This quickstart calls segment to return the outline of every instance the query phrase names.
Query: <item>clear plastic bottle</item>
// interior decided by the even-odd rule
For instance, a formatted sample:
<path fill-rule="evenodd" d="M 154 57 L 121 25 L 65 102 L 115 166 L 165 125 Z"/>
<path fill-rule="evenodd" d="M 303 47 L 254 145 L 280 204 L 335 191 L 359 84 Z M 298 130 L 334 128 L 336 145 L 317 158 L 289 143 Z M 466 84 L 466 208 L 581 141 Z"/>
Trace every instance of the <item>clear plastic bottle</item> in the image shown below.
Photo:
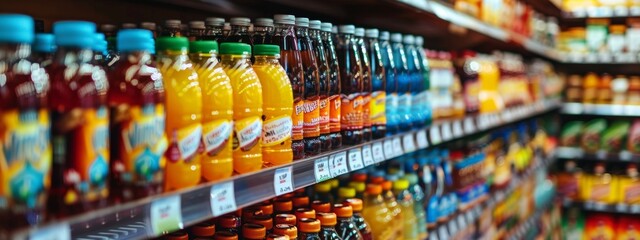
<path fill-rule="evenodd" d="M 335 227 L 337 223 L 337 217 L 335 213 L 329 212 L 327 213 L 317 213 L 317 218 L 321 223 L 321 225 L 320 238 L 324 240 L 341 240 L 340 236 L 336 231 Z"/>
<path fill-rule="evenodd" d="M 395 229 L 387 227 L 393 222 L 392 214 L 387 207 L 381 194 L 382 192 L 382 186 L 377 184 L 368 184 L 364 199 L 362 214 L 364 218 L 370 225 L 373 239 L 387 239 L 391 240 L 395 234 Z"/>
<path fill-rule="evenodd" d="M 339 27 L 340 33 L 337 38 L 337 51 L 340 70 L 341 86 L 341 130 L 344 145 L 353 145 L 360 144 L 363 139 L 363 111 L 362 107 L 363 99 L 361 94 L 363 89 L 362 78 L 362 68 L 358 45 L 354 37 L 355 27 L 352 25 L 343 25 Z"/>
<path fill-rule="evenodd" d="M 372 126 L 370 114 L 372 85 L 372 75 L 370 63 L 369 54 L 368 48 L 364 41 L 365 32 L 364 28 L 356 28 L 354 34 L 361 62 L 362 90 L 361 94 L 363 101 L 363 141 L 366 142 L 371 141 L 372 136 L 371 129 Z"/>
<path fill-rule="evenodd" d="M 411 94 L 411 111 L 413 119 L 412 120 L 412 128 L 417 129 L 424 127 L 426 123 L 426 119 L 424 113 L 426 109 L 425 94 L 424 81 L 422 73 L 422 65 L 420 61 L 418 52 L 415 46 L 415 37 L 412 35 L 404 35 L 403 40 L 407 62 L 408 72 L 411 84 L 410 90 Z"/>
<path fill-rule="evenodd" d="M 399 123 L 400 119 L 398 113 L 398 105 L 397 82 L 395 62 L 392 49 L 389 40 L 389 32 L 385 31 L 381 31 L 379 36 L 380 44 L 380 51 L 382 66 L 383 66 L 386 79 L 385 91 L 386 95 L 385 100 L 386 130 L 386 136 L 397 134 L 399 131 Z"/>
<path fill-rule="evenodd" d="M 378 29 L 367 29 L 365 33 L 364 43 L 367 48 L 371 71 L 371 85 L 372 83 L 370 106 L 370 116 L 372 127 L 372 139 L 378 139 L 383 138 L 386 134 L 387 130 L 386 103 L 386 79 L 385 68 L 383 63 L 382 50 L 378 41 L 379 33 Z"/>
<path fill-rule="evenodd" d="M 333 212 L 335 213 L 337 217 L 336 232 L 340 235 L 341 239 L 346 240 L 364 240 L 364 239 L 353 220 L 353 210 L 351 206 L 342 204 L 334 204 L 333 208 Z"/>
<path fill-rule="evenodd" d="M 425 124 L 430 125 L 432 121 L 433 117 L 430 101 L 431 101 L 430 90 L 431 86 L 430 71 L 431 71 L 428 58 L 427 58 L 425 50 L 423 46 L 424 42 L 424 38 L 421 36 L 415 36 L 415 46 L 418 52 L 418 61 L 420 68 L 422 77 L 423 95 L 421 99 L 423 103 Z"/>
<path fill-rule="evenodd" d="M 421 187 L 418 183 L 418 175 L 411 173 L 413 174 L 406 174 L 405 178 L 409 183 L 409 191 L 412 195 L 414 200 L 414 211 L 416 219 L 416 223 L 418 230 L 418 239 L 426 239 L 428 235 L 427 232 L 426 218 L 425 207 L 425 195 Z"/>
<path fill-rule="evenodd" d="M 203 38 L 203 40 L 210 40 L 217 41 L 219 44 L 224 38 L 223 30 L 225 19 L 221 18 L 211 17 L 206 19 L 205 24 L 206 29 Z"/>
<path fill-rule="evenodd" d="M 302 240 L 321 240 L 320 235 L 321 228 L 321 224 L 320 221 L 314 218 L 301 218 L 298 222 L 299 236 L 300 234 L 299 239 Z"/>
<path fill-rule="evenodd" d="M 364 240 L 369 240 L 373 239 L 371 227 L 365 219 L 362 214 L 363 208 L 363 201 L 359 198 L 349 198 L 342 203 L 346 204 L 352 207 L 353 211 L 353 221 L 356 225 L 362 236 Z"/>
<path fill-rule="evenodd" d="M 231 18 L 230 21 L 231 29 L 228 35 L 223 42 L 237 42 L 252 45 L 252 39 L 249 32 L 249 27 L 252 21 L 248 18 Z"/>
<path fill-rule="evenodd" d="M 330 127 L 330 105 L 329 101 L 330 73 L 329 64 L 325 47 L 322 40 L 321 22 L 318 20 L 311 20 L 309 26 L 309 35 L 312 41 L 317 62 L 319 80 L 319 113 L 320 119 L 319 123 L 320 129 L 320 133 L 321 151 L 328 151 L 332 149 L 332 145 Z"/>
<path fill-rule="evenodd" d="M 296 25 L 295 29 L 301 58 L 304 76 L 304 125 L 303 129 L 305 150 L 305 155 L 312 156 L 319 154 L 321 150 L 320 131 L 320 114 L 319 101 L 320 79 L 318 73 L 319 69 L 314 51 L 314 46 L 308 32 L 309 22 L 309 18 L 299 18 L 296 18 Z"/>
<path fill-rule="evenodd" d="M 403 239 L 404 226 L 403 221 L 402 210 L 398 203 L 392 189 L 393 182 L 389 181 L 385 181 L 381 184 L 383 192 L 382 195 L 385 202 L 387 208 L 388 208 L 392 218 L 391 226 L 394 231 L 393 239 Z"/>
<path fill-rule="evenodd" d="M 298 238 L 298 230 L 296 226 L 291 224 L 276 224 L 276 226 L 274 228 L 274 233 L 277 234 L 284 235 L 289 237 L 289 240 L 297 240 Z"/>
<path fill-rule="evenodd" d="M 254 45 L 257 44 L 269 44 L 272 42 L 272 38 L 274 33 L 274 23 L 273 19 L 267 18 L 257 18 L 256 20 L 255 18 L 254 28 L 253 26 L 254 31 L 252 37 L 253 38 L 252 42 Z"/>
<path fill-rule="evenodd" d="M 189 28 L 188 37 L 190 41 L 202 40 L 203 36 L 205 35 L 206 29 L 205 22 L 203 21 L 190 21 L 189 24 Z"/>
<path fill-rule="evenodd" d="M 341 122 L 341 82 L 340 69 L 335 47 L 334 40 L 335 36 L 332 32 L 332 23 L 323 22 L 321 25 L 322 30 L 321 33 L 329 70 L 328 77 L 329 77 L 328 90 L 327 94 L 329 103 L 329 115 L 330 135 L 331 145 L 333 149 L 339 149 L 342 145 Z"/>
<path fill-rule="evenodd" d="M 412 194 L 408 191 L 409 185 L 409 181 L 404 179 L 400 179 L 395 181 L 393 186 L 393 190 L 399 204 L 402 210 L 402 214 L 403 218 L 402 222 L 404 227 L 403 228 L 403 239 L 410 240 L 414 240 L 418 239 L 419 235 L 418 227 L 423 227 L 421 226 L 417 226 L 417 220 L 415 215 L 414 200 Z"/>
<path fill-rule="evenodd" d="M 411 110 L 412 103 L 411 86 L 411 77 L 409 72 L 407 59 L 404 47 L 402 43 L 402 35 L 398 33 L 391 34 L 391 46 L 393 54 L 393 58 L 396 71 L 396 76 L 398 101 L 398 106 L 397 111 L 400 119 L 399 122 L 399 131 L 408 131 L 412 129 L 413 117 Z"/>

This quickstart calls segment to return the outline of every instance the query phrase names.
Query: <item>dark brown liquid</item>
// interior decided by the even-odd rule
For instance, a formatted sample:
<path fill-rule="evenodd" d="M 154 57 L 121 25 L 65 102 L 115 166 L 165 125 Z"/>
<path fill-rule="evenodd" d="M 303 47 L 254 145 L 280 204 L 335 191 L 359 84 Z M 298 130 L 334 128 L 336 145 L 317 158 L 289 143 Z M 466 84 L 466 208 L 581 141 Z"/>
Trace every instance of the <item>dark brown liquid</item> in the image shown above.
<path fill-rule="evenodd" d="M 315 55 L 313 51 L 314 48 L 310 38 L 306 33 L 301 33 L 302 31 L 298 30 L 296 35 L 300 49 L 302 63 L 305 82 L 304 92 L 305 106 L 309 102 L 319 102 L 319 92 L 320 88 L 319 83 L 318 68 Z M 304 132 L 305 154 L 311 156 L 320 154 L 321 144 L 319 137 L 320 133 L 319 124 L 319 107 L 317 104 L 310 114 L 318 114 L 318 119 L 307 117 L 307 111 L 309 108 L 305 107 L 305 121 Z"/>
<path fill-rule="evenodd" d="M 339 62 L 341 86 L 341 96 L 343 100 L 341 116 L 341 131 L 343 139 L 343 144 L 348 145 L 354 145 L 362 143 L 363 135 L 362 124 L 358 125 L 349 124 L 345 119 L 348 113 L 344 111 L 345 107 L 345 99 L 349 98 L 354 99 L 359 96 L 363 89 L 361 67 L 361 63 L 356 44 L 351 37 L 352 36 L 344 35 L 338 38 L 337 49 L 338 60 Z M 356 114 L 362 115 L 362 112 Z"/>
<path fill-rule="evenodd" d="M 325 50 L 329 71 L 328 76 L 329 82 L 327 87 L 328 91 L 327 95 L 331 101 L 341 102 L 340 98 L 341 90 L 340 68 L 336 52 L 336 48 L 333 39 L 333 33 L 323 32 L 323 38 L 322 42 Z M 342 144 L 342 137 L 340 125 L 340 108 L 335 108 L 335 103 L 331 104 L 330 114 L 333 119 L 330 119 L 330 135 L 331 145 L 333 149 L 341 148 Z"/>
<path fill-rule="evenodd" d="M 369 55 L 368 50 L 362 38 L 358 36 L 357 40 L 362 66 L 362 81 L 363 89 L 361 93 L 363 97 L 363 141 L 366 142 L 371 141 L 372 135 L 371 128 L 370 109 L 371 93 L 372 89 L 371 76 L 371 69 L 369 61 Z"/>
<path fill-rule="evenodd" d="M 380 47 L 376 39 L 365 38 L 365 44 L 367 48 L 369 56 L 369 60 L 371 71 L 371 90 L 372 94 L 376 92 L 384 93 L 386 86 L 386 78 L 385 69 L 382 60 L 382 56 Z M 382 138 L 386 136 L 386 124 L 377 124 L 374 122 L 372 122 L 372 139 L 378 139 Z M 373 97 L 371 101 L 374 101 Z"/>
<path fill-rule="evenodd" d="M 311 30 L 311 36 L 318 67 L 319 85 L 320 113 L 320 131 L 321 151 L 327 151 L 332 149 L 332 142 L 331 142 L 329 120 L 330 116 L 329 111 L 330 111 L 329 94 L 329 69 L 326 55 L 326 51 L 320 35 L 319 30 Z"/>

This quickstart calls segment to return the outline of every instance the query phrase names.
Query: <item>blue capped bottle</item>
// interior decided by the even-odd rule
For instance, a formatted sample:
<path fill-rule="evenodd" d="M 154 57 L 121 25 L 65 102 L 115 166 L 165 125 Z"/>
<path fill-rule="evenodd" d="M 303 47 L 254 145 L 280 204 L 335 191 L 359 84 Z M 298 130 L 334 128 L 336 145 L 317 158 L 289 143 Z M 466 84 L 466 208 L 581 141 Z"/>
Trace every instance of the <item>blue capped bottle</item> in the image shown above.
<path fill-rule="evenodd" d="M 412 123 L 413 128 L 420 128 L 425 126 L 426 122 L 426 117 L 424 113 L 426 109 L 425 91 L 421 65 L 418 52 L 415 46 L 415 37 L 412 35 L 404 35 L 403 40 L 407 62 L 408 72 L 411 84 L 410 88 L 411 96 L 411 112 L 413 116 Z"/>
<path fill-rule="evenodd" d="M 432 110 L 430 100 L 431 99 L 430 92 L 430 71 L 429 62 L 425 50 L 423 46 L 424 42 L 424 38 L 421 36 L 415 36 L 415 47 L 418 53 L 418 58 L 419 66 L 421 71 L 423 86 L 422 98 L 424 110 L 424 117 L 426 121 L 426 125 L 430 125 L 433 118 L 432 114 Z"/>
<path fill-rule="evenodd" d="M 379 37 L 380 51 L 382 66 L 383 66 L 386 79 L 386 85 L 384 89 L 386 94 L 385 101 L 386 129 L 386 136 L 393 135 L 399 132 L 398 123 L 399 125 L 398 104 L 396 70 L 392 49 L 389 40 L 389 32 L 385 31 L 381 31 Z"/>
<path fill-rule="evenodd" d="M 399 130 L 402 132 L 408 131 L 412 129 L 413 121 L 414 117 L 412 113 L 411 77 L 408 66 L 407 58 L 404 46 L 402 42 L 402 35 L 399 33 L 393 33 L 391 36 L 391 45 L 393 53 L 393 58 L 396 69 L 397 92 L 398 96 L 398 112 L 400 120 L 399 123 Z"/>

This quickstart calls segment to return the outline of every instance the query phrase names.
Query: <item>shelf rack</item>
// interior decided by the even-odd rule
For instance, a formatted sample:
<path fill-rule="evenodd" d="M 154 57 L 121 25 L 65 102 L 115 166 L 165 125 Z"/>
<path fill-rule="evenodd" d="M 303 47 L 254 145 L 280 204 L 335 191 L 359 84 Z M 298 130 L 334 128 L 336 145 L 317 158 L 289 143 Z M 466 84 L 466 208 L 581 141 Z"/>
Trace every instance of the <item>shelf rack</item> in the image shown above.
<path fill-rule="evenodd" d="M 631 153 L 631 152 L 625 150 L 617 153 L 610 153 L 603 150 L 593 153 L 589 153 L 585 152 L 582 148 L 576 147 L 558 147 L 555 152 L 557 158 L 564 159 L 590 160 L 593 161 L 619 162 L 636 163 L 640 163 L 640 155 Z"/>
<path fill-rule="evenodd" d="M 460 119 L 437 121 L 427 128 L 396 135 L 293 162 L 286 165 L 265 169 L 257 172 L 238 176 L 218 182 L 204 184 L 191 188 L 150 197 L 128 203 L 112 206 L 64 219 L 55 220 L 45 224 L 12 232 L 0 232 L 0 238 L 19 239 L 29 239 L 40 236 L 57 236 L 61 239 L 71 238 L 76 239 L 139 239 L 155 237 L 247 206 L 344 174 L 421 149 L 431 147 L 493 128 L 512 123 L 560 108 L 560 100 L 554 99 L 506 109 L 502 112 L 471 116 Z"/>
<path fill-rule="evenodd" d="M 564 103 L 561 109 L 561 113 L 567 115 L 588 115 L 611 116 L 636 117 L 640 117 L 640 106 L 626 105 L 602 104 L 594 104 L 572 103 Z"/>
<path fill-rule="evenodd" d="M 564 207 L 577 207 L 587 211 L 600 212 L 608 213 L 625 214 L 640 214 L 640 204 L 633 205 L 623 204 L 612 204 L 593 202 L 574 201 L 569 199 L 563 199 L 563 203 L 562 203 Z"/>

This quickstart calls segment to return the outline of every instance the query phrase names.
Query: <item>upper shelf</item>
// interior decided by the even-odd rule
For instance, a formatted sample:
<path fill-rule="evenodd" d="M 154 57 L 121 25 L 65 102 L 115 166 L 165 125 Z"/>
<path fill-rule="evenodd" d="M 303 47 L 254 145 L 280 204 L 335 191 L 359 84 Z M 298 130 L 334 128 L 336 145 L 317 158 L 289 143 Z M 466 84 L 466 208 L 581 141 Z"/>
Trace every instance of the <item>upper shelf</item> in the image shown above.
<path fill-rule="evenodd" d="M 594 104 L 572 103 L 564 103 L 560 112 L 567 115 L 589 115 L 612 116 L 635 117 L 640 117 L 640 106 L 628 105 L 601 104 Z"/>

